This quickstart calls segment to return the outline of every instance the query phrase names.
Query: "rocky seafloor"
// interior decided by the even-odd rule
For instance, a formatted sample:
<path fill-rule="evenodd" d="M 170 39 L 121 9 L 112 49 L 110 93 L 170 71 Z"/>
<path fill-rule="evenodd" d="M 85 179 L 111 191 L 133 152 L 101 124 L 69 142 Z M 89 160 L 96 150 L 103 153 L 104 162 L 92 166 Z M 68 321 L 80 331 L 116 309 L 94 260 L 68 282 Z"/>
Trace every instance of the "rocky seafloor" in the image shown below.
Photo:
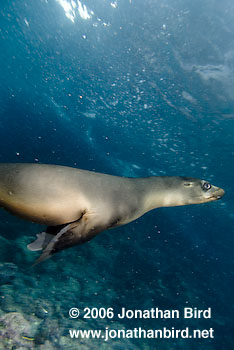
<path fill-rule="evenodd" d="M 62 349 L 70 350 L 77 349 L 83 350 L 94 349 L 127 349 L 132 350 L 141 349 L 146 350 L 154 348 L 162 350 L 191 349 L 196 345 L 199 349 L 210 350 L 216 349 L 211 339 L 196 340 L 194 344 L 190 340 L 176 339 L 165 340 L 159 339 L 112 339 L 107 342 L 99 339 L 70 339 L 69 329 L 104 329 L 108 327 L 116 329 L 130 329 L 137 327 L 157 329 L 165 326 L 203 328 L 213 327 L 220 330 L 224 329 L 227 320 L 222 316 L 223 300 L 215 279 L 219 277 L 218 262 L 210 257 L 208 260 L 201 248 L 197 248 L 197 243 L 176 234 L 177 228 L 167 220 L 167 232 L 164 228 L 164 214 L 159 214 L 160 230 L 155 225 L 154 216 L 150 215 L 130 225 L 103 233 L 90 242 L 59 253 L 51 259 L 35 266 L 31 266 L 38 254 L 29 252 L 26 247 L 34 238 L 36 233 L 41 230 L 40 226 L 22 221 L 3 212 L 1 224 L 0 251 L 1 256 L 0 271 L 0 349 L 14 350 L 33 349 L 43 350 Z M 87 307 L 106 308 L 111 307 L 118 311 L 122 306 L 131 309 L 149 309 L 154 306 L 163 309 L 178 309 L 186 305 L 203 308 L 210 306 L 215 308 L 216 316 L 210 320 L 191 320 L 189 324 L 181 320 L 120 320 L 115 317 L 111 320 L 106 319 L 71 319 L 68 313 L 70 308 L 77 307 L 81 310 Z M 215 271 L 212 277 L 209 271 Z M 224 340 L 228 347 L 228 339 Z"/>

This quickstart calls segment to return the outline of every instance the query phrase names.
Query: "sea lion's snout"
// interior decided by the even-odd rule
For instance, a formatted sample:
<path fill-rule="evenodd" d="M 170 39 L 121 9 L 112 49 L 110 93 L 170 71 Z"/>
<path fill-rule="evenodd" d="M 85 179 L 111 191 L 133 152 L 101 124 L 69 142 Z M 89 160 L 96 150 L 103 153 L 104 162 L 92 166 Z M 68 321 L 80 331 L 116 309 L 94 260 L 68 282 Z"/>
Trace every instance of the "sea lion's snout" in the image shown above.
<path fill-rule="evenodd" d="M 225 193 L 225 192 L 222 188 L 218 188 L 216 196 L 215 194 L 214 196 L 216 199 L 217 200 L 221 199 Z"/>
<path fill-rule="evenodd" d="M 213 186 L 213 193 L 211 193 L 210 198 L 212 200 L 220 200 L 223 196 L 225 193 L 225 191 L 221 188 L 220 188 Z"/>

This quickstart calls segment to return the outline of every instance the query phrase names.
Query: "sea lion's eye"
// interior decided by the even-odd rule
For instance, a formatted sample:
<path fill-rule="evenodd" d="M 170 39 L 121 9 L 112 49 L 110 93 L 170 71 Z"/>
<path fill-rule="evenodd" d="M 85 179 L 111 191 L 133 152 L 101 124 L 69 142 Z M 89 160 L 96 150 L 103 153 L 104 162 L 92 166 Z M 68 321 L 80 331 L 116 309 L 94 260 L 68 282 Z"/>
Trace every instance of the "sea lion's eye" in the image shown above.
<path fill-rule="evenodd" d="M 208 190 L 212 187 L 210 183 L 206 182 L 204 182 L 202 186 L 203 190 L 207 191 Z"/>

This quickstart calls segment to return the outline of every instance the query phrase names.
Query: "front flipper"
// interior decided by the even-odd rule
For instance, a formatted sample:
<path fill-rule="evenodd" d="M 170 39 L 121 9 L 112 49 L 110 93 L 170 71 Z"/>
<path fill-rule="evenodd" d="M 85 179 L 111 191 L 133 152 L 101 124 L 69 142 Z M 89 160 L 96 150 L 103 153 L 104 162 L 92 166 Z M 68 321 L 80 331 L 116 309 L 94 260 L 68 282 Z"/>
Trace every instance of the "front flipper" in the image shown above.
<path fill-rule="evenodd" d="M 37 239 L 31 243 L 27 245 L 27 248 L 32 251 L 36 251 L 43 250 L 49 243 L 54 237 L 57 234 L 65 227 L 69 225 L 70 224 L 64 224 L 66 225 L 52 226 L 48 226 L 45 232 L 42 232 L 36 235 L 37 237 Z"/>
<path fill-rule="evenodd" d="M 41 245 L 41 240 L 45 237 L 38 237 L 38 239 L 34 242 L 27 247 L 32 250 L 36 250 L 43 249 L 43 253 L 41 255 L 35 262 L 38 263 L 49 258 L 50 256 L 59 251 L 76 245 L 81 244 L 91 239 L 97 234 L 108 227 L 100 223 L 99 219 L 96 215 L 88 214 L 84 214 L 78 221 L 64 225 L 58 232 L 55 228 L 56 236 L 49 233 L 45 233 L 46 241 L 45 239 Z M 37 248 L 37 246 L 41 246 L 41 248 L 37 249 L 33 249 L 34 247 Z M 37 236 L 43 235 L 42 233 Z M 47 244 L 44 243 L 47 242 Z"/>
<path fill-rule="evenodd" d="M 49 234 L 45 232 L 40 232 L 42 233 L 37 234 L 37 239 L 31 243 L 27 245 L 27 248 L 32 251 L 38 251 L 44 249 L 52 239 L 53 239 L 54 235 Z"/>

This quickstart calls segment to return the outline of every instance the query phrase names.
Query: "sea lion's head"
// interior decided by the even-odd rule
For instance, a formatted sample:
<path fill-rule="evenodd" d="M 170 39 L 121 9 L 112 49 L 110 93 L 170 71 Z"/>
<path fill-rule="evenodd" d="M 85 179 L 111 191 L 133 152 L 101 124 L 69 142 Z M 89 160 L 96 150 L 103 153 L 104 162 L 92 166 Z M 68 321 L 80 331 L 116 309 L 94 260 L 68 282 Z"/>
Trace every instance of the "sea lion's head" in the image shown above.
<path fill-rule="evenodd" d="M 204 203 L 221 199 L 225 192 L 223 189 L 213 185 L 208 181 L 203 180 L 196 178 L 177 176 L 165 176 L 159 177 L 155 176 L 150 178 L 149 179 L 150 188 L 145 201 L 145 207 L 152 209 L 159 207 L 163 207 L 178 206 Z"/>
<path fill-rule="evenodd" d="M 175 177 L 174 187 L 174 195 L 178 198 L 178 202 L 183 202 L 177 205 L 190 204 L 198 204 L 217 200 L 222 198 L 225 192 L 222 188 L 217 187 L 213 185 L 208 181 L 194 178 L 184 177 Z"/>

